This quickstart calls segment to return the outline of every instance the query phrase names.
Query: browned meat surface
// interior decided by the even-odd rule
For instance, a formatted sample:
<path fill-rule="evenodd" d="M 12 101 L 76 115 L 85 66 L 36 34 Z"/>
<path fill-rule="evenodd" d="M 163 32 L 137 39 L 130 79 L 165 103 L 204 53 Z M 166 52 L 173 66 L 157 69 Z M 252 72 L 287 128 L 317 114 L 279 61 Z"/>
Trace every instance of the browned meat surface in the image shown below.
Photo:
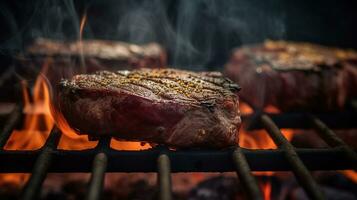
<path fill-rule="evenodd" d="M 67 64 L 74 59 L 82 59 L 83 57 L 86 67 L 91 71 L 106 68 L 115 68 L 117 69 L 121 67 L 128 68 L 140 68 L 144 67 L 153 68 L 158 68 L 166 65 L 166 54 L 162 47 L 155 43 L 151 43 L 144 45 L 129 44 L 129 43 L 115 41 L 93 40 L 88 40 L 69 42 L 57 41 L 46 39 L 37 39 L 32 45 L 27 48 L 26 55 L 30 57 L 52 57 L 56 59 L 56 61 L 63 62 L 67 62 Z M 79 61 L 77 60 L 74 64 L 80 65 Z"/>
<path fill-rule="evenodd" d="M 357 52 L 350 50 L 344 50 L 305 43 L 277 41 L 268 41 L 263 44 L 252 46 L 246 46 L 235 50 L 225 68 L 225 75 L 241 85 L 242 87 L 241 98 L 259 109 L 268 105 L 272 105 L 284 111 L 300 110 L 323 111 L 339 110 L 344 106 L 347 100 L 357 97 Z"/>
<path fill-rule="evenodd" d="M 222 148 L 236 145 L 238 132 L 241 122 L 238 106 L 238 98 L 237 93 L 240 88 L 217 72 L 207 72 L 197 73 L 172 69 L 142 69 L 131 71 L 119 71 L 115 72 L 101 71 L 94 74 L 75 75 L 71 80 L 64 80 L 59 84 L 58 107 L 70 125 L 81 134 L 87 134 L 94 136 L 110 135 L 120 139 L 138 141 L 145 141 L 154 143 L 165 144 L 171 147 L 182 148 L 202 147 L 213 148 Z"/>

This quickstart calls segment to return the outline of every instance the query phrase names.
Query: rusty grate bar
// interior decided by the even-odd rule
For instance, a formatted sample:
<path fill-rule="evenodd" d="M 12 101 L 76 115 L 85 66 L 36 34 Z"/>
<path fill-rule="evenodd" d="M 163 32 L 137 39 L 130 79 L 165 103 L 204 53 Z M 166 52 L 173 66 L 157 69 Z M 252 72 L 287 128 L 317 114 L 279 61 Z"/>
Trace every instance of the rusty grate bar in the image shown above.
<path fill-rule="evenodd" d="M 0 133 L 0 150 L 4 150 L 3 149 L 7 142 L 13 130 L 18 123 L 21 117 L 22 105 L 18 104 L 17 104 L 7 120 L 7 121 Z"/>
<path fill-rule="evenodd" d="M 331 147 L 340 147 L 345 153 L 347 157 L 353 161 L 354 161 L 355 165 L 355 170 L 357 166 L 357 153 L 355 152 L 342 140 L 328 127 L 319 119 L 315 116 L 309 115 L 309 120 L 311 121 L 312 125 L 316 130 L 316 131 L 323 140 Z"/>
<path fill-rule="evenodd" d="M 50 135 L 45 144 L 42 148 L 41 152 L 36 161 L 32 170 L 31 176 L 25 186 L 20 199 L 24 200 L 28 200 L 37 199 L 39 194 L 40 189 L 45 178 L 47 174 L 48 169 L 51 164 L 53 151 L 55 150 L 59 142 L 60 137 L 61 135 L 59 130 L 55 128 L 51 131 Z"/>
<path fill-rule="evenodd" d="M 233 152 L 233 160 L 236 170 L 238 177 L 239 175 L 240 181 L 244 184 L 242 184 L 247 195 L 249 199 L 259 200 L 263 200 L 262 194 L 260 190 L 257 182 L 253 175 L 252 176 L 251 170 L 243 153 L 241 148 L 237 147 Z"/>
<path fill-rule="evenodd" d="M 95 155 L 93 162 L 93 164 L 91 176 L 89 183 L 88 194 L 86 197 L 87 200 L 96 200 L 100 199 L 100 196 L 102 192 L 105 177 L 105 173 L 107 169 L 108 158 L 105 152 L 110 149 L 110 138 L 104 138 L 100 139 L 96 149 L 100 152 Z"/>
<path fill-rule="evenodd" d="M 168 155 L 164 153 L 160 153 L 157 160 L 158 168 L 158 177 L 159 195 L 159 199 L 162 200 L 170 200 L 172 199 L 171 180 L 171 168 L 170 159 Z"/>
<path fill-rule="evenodd" d="M 269 116 L 263 114 L 261 117 L 261 121 L 267 131 L 274 142 L 278 147 L 278 148 L 283 149 L 285 153 L 285 157 L 290 164 L 293 172 L 294 172 L 295 176 L 308 195 L 312 199 L 324 199 L 324 196 L 321 191 L 318 185 L 306 167 L 300 159 L 297 153 L 291 143 L 287 140 L 273 121 Z"/>

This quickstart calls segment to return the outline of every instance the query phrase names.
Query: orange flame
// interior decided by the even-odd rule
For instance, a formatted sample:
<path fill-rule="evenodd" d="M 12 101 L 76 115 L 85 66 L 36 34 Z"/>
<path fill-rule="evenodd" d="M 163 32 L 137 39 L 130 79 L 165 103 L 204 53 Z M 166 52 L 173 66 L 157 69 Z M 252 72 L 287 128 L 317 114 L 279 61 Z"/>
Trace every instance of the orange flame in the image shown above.
<path fill-rule="evenodd" d="M 246 130 L 246 128 L 247 124 L 243 123 L 239 133 L 239 146 L 244 148 L 251 149 L 276 149 L 277 147 L 271 138 L 265 130 L 256 130 L 250 131 Z M 254 110 L 247 104 L 243 102 L 240 102 L 240 110 L 243 116 L 248 115 L 254 113 Z M 281 129 L 282 134 L 283 134 L 290 142 L 293 136 L 293 130 L 289 129 Z M 270 113 L 279 113 L 278 109 L 272 106 L 269 106 L 264 109 L 265 112 Z M 270 171 L 266 171 L 264 172 L 254 172 L 255 175 L 260 175 L 271 176 L 275 173 Z"/>
<path fill-rule="evenodd" d="M 27 82 L 22 80 L 24 108 L 23 111 L 25 114 L 23 129 L 19 130 L 13 130 L 13 131 L 4 149 L 9 150 L 35 150 L 41 148 L 47 138 L 49 133 L 52 128 L 54 123 L 53 119 L 50 114 L 50 94 L 44 75 L 39 75 L 35 83 L 33 91 L 33 102 L 30 102 L 30 96 L 27 89 Z M 43 68 L 42 73 L 46 73 L 48 66 L 46 63 Z"/>
<path fill-rule="evenodd" d="M 38 76 L 33 88 L 33 97 L 29 93 L 27 81 L 21 81 L 24 106 L 23 111 L 25 114 L 23 129 L 13 131 L 4 149 L 9 150 L 35 150 L 42 147 L 46 140 L 55 123 L 62 133 L 58 149 L 82 150 L 95 147 L 98 141 L 89 141 L 86 135 L 79 135 L 71 128 L 62 114 L 54 109 L 51 100 L 50 87 L 45 77 L 51 62 L 48 60 L 43 66 L 41 75 Z M 264 130 L 246 131 L 244 123 L 240 132 L 239 145 L 244 148 L 253 149 L 273 149 L 277 148 L 273 141 Z M 131 142 L 112 140 L 110 145 L 113 149 L 122 150 L 141 150 L 151 148 L 150 144 L 144 144 L 140 142 Z M 1 174 L 0 179 L 3 182 L 12 182 L 18 185 L 22 185 L 28 178 L 28 174 Z M 242 114 L 250 114 L 254 112 L 247 104 L 241 103 L 240 108 Z M 270 199 L 271 187 L 269 182 L 263 186 L 264 195 L 265 199 Z M 290 141 L 293 135 L 293 131 L 289 129 L 281 129 L 284 136 Z M 357 182 L 357 176 L 354 171 L 348 170 L 343 172 L 348 177 Z M 273 107 L 269 107 L 264 111 L 276 113 L 280 111 Z M 256 175 L 273 175 L 275 172 L 255 172 Z M 81 36 L 86 20 L 86 15 L 81 22 Z"/>
<path fill-rule="evenodd" d="M 261 185 L 262 190 L 263 194 L 264 200 L 270 200 L 271 198 L 272 185 L 271 185 L 270 181 L 266 182 L 262 182 Z"/>
<path fill-rule="evenodd" d="M 79 150 L 91 148 L 95 147 L 98 142 L 96 141 L 89 141 L 86 135 L 79 135 L 69 126 L 67 122 L 61 114 L 57 112 L 52 112 L 54 111 L 51 99 L 50 87 L 45 77 L 51 60 L 47 60 L 44 64 L 41 73 L 37 78 L 34 85 L 32 99 L 29 93 L 27 81 L 21 81 L 24 107 L 22 112 L 25 114 L 23 128 L 13 130 L 4 148 L 6 150 L 36 150 L 41 148 L 44 144 L 55 123 L 62 132 L 63 133 L 59 142 L 58 149 Z M 139 142 L 126 142 L 111 140 L 111 147 L 120 150 L 139 150 L 151 148 L 151 146 L 147 144 L 143 145 Z M 13 174 L 0 174 L 1 183 L 10 183 L 21 186 L 28 180 L 30 174 L 19 173 Z"/>
<path fill-rule="evenodd" d="M 79 40 L 82 41 L 83 32 L 87 19 L 87 13 L 85 12 L 81 20 L 80 25 Z"/>
<path fill-rule="evenodd" d="M 355 183 L 357 183 L 357 172 L 353 170 L 343 170 L 339 172 L 343 174 L 346 176 L 346 177 Z"/>
<path fill-rule="evenodd" d="M 20 130 L 13 130 L 11 135 L 4 148 L 6 150 L 33 150 L 41 148 L 47 138 L 49 133 L 53 126 L 53 120 L 50 114 L 49 103 L 50 105 L 50 93 L 43 75 L 39 75 L 35 83 L 33 90 L 33 102 L 30 101 L 30 96 L 28 92 L 28 87 L 26 81 L 21 81 L 24 106 L 23 112 L 25 113 L 25 116 L 23 128 Z M 16 174 L 1 174 L 0 179 L 2 183 L 11 183 L 22 186 L 29 178 L 29 174 L 18 173 Z M 44 73 L 46 73 L 48 65 L 45 64 L 42 71 Z"/>
<path fill-rule="evenodd" d="M 244 148 L 251 149 L 276 149 L 277 147 L 273 141 L 265 130 L 261 130 L 247 131 L 246 128 L 246 124 L 243 123 L 239 133 L 239 146 Z M 261 186 L 264 197 L 265 200 L 270 200 L 271 190 L 271 185 L 270 181 L 262 183 L 261 182 Z M 255 111 L 247 104 L 243 102 L 240 105 L 240 110 L 242 113 L 242 115 L 248 115 L 253 113 Z M 282 133 L 290 142 L 293 136 L 293 130 L 289 129 L 281 129 Z M 272 176 L 276 173 L 272 171 L 264 171 L 262 172 L 253 172 L 254 175 L 261 176 Z M 263 111 L 271 113 L 277 113 L 280 111 L 273 106 L 267 108 Z"/>

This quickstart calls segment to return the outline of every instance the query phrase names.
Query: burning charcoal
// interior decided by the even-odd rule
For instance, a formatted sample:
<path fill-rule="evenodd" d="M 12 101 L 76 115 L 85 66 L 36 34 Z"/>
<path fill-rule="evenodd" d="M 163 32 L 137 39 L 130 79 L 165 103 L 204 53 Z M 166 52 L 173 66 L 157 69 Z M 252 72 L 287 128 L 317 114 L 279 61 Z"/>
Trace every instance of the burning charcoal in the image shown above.
<path fill-rule="evenodd" d="M 347 101 L 357 97 L 357 52 L 350 50 L 345 50 L 334 48 L 325 47 L 313 44 L 293 42 L 277 41 L 268 41 L 263 44 L 254 46 L 248 46 L 240 48 L 234 51 L 232 56 L 225 69 L 225 74 L 230 78 L 240 84 L 243 88 L 241 98 L 251 105 L 262 108 L 271 105 L 276 107 L 283 111 L 302 110 L 328 111 L 333 110 L 339 110 L 343 108 Z"/>

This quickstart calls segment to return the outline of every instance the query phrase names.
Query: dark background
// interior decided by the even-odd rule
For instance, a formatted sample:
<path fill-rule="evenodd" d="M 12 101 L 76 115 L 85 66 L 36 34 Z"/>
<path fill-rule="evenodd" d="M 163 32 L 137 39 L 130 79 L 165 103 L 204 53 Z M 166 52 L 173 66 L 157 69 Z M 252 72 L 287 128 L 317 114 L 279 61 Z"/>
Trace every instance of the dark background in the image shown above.
<path fill-rule="evenodd" d="M 135 43 L 143 43 L 155 41 L 160 43 L 169 51 L 169 65 L 197 70 L 219 70 L 224 65 L 232 48 L 245 44 L 258 43 L 268 39 L 279 39 L 299 41 L 307 41 L 327 45 L 357 49 L 357 2 L 352 0 L 335 1 L 329 0 L 299 1 L 277 0 L 192 0 L 155 0 L 151 1 L 137 0 L 126 0 L 122 1 L 112 0 L 98 0 L 86 1 L 64 0 L 60 1 L 52 0 L 40 0 L 16 1 L 0 1 L 0 49 L 1 67 L 5 67 L 13 62 L 13 57 L 22 51 L 34 38 L 43 37 L 64 40 L 77 40 L 79 33 L 79 21 L 86 12 L 89 20 L 84 30 L 83 38 L 88 39 L 94 38 L 98 39 L 117 40 L 127 41 Z"/>

